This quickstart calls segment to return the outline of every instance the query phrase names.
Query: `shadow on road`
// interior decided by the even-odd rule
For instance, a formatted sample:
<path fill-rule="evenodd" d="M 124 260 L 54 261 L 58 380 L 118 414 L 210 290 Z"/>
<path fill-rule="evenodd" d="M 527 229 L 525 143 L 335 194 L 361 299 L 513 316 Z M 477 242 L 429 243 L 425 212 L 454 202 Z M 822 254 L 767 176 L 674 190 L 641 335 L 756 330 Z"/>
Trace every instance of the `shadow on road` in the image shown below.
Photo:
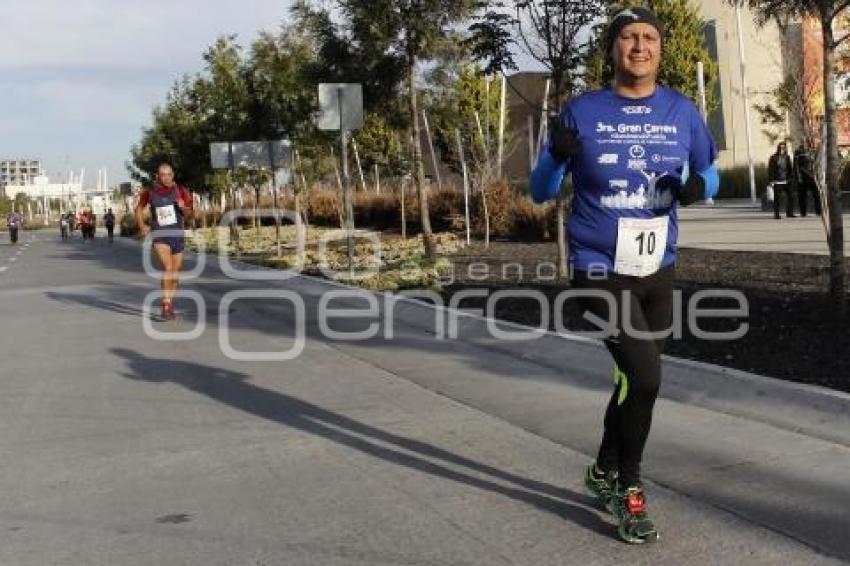
<path fill-rule="evenodd" d="M 122 314 L 141 317 L 145 316 L 145 312 L 141 308 L 111 300 L 103 299 L 91 294 L 67 293 L 55 292 L 51 291 L 44 293 L 46 297 L 57 302 L 67 304 L 76 304 Z"/>
<path fill-rule="evenodd" d="M 110 352 L 126 361 L 130 372 L 123 375 L 129 379 L 154 383 L 173 383 L 249 414 L 312 434 L 399 466 L 505 496 L 554 514 L 594 532 L 611 535 L 612 528 L 594 511 L 584 507 L 595 504 L 591 498 L 567 489 L 516 475 L 424 442 L 387 432 L 281 392 L 262 388 L 250 383 L 246 374 L 198 364 L 167 359 L 152 358 L 126 348 L 112 348 Z M 437 460 L 468 470 L 458 471 L 431 460 Z M 487 479 L 472 475 L 466 471 L 491 476 Z M 509 487 L 493 480 L 514 484 Z"/>

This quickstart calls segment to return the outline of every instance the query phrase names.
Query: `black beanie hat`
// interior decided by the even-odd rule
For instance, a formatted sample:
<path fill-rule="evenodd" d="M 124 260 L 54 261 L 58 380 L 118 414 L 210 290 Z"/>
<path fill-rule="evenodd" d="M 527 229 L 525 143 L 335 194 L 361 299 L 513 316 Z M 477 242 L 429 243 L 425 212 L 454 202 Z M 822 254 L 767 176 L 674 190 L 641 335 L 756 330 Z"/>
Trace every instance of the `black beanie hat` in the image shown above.
<path fill-rule="evenodd" d="M 639 7 L 635 7 L 622 10 L 614 16 L 608 26 L 607 41 L 607 48 L 606 53 L 610 53 L 615 40 L 625 26 L 635 23 L 645 23 L 655 27 L 661 37 L 662 45 L 664 40 L 664 32 L 662 24 L 656 15 L 650 9 Z"/>

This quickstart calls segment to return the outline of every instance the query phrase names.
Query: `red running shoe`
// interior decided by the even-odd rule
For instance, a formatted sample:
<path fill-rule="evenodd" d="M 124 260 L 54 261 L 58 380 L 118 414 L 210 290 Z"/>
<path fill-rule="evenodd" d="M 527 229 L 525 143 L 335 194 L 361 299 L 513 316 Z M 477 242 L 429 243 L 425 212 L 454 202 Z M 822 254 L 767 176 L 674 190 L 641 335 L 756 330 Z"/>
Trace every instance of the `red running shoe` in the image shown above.
<path fill-rule="evenodd" d="M 173 309 L 173 305 L 171 300 L 163 300 L 161 308 L 161 315 L 164 320 L 171 320 L 175 318 L 175 315 Z"/>

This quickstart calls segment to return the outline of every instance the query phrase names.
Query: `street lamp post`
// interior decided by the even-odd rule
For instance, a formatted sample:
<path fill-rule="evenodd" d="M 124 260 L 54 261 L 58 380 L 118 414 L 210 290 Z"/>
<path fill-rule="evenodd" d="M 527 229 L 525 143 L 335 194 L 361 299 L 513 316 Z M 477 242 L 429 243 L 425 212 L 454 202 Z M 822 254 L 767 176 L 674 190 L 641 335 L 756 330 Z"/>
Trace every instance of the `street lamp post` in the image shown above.
<path fill-rule="evenodd" d="M 742 25 L 741 18 L 741 7 L 740 3 L 736 3 L 735 8 L 738 37 L 739 56 L 745 119 L 745 126 L 747 142 L 747 150 L 750 185 L 751 200 L 754 205 L 757 201 L 756 196 L 756 188 L 753 153 L 749 95 L 746 78 L 746 66 Z"/>

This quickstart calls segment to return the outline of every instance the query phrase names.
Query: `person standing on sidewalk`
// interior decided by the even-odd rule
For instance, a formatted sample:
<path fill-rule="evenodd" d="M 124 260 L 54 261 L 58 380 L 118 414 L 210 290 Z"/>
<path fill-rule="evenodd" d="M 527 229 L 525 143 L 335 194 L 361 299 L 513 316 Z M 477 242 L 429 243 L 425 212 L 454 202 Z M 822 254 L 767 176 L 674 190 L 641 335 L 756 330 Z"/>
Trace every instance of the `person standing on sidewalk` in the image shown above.
<path fill-rule="evenodd" d="M 807 194 L 812 193 L 815 214 L 821 217 L 822 211 L 819 192 L 815 178 L 814 169 L 814 163 L 811 150 L 807 142 L 803 142 L 795 151 L 794 168 L 794 172 L 798 193 L 800 216 L 807 217 Z"/>
<path fill-rule="evenodd" d="M 135 209 L 135 220 L 143 237 L 153 233 L 153 249 L 163 269 L 163 276 L 161 280 L 161 286 L 163 293 L 161 308 L 162 317 L 167 320 L 174 318 L 173 300 L 178 284 L 179 273 L 182 267 L 185 239 L 183 234 L 184 218 L 191 215 L 193 201 L 190 192 L 186 188 L 175 183 L 174 172 L 170 164 L 164 163 L 158 167 L 155 186 L 142 191 Z M 151 227 L 144 223 L 143 214 L 146 207 L 150 207 Z"/>
<path fill-rule="evenodd" d="M 639 469 L 661 380 L 661 353 L 672 322 L 674 270 L 678 229 L 676 202 L 685 205 L 716 196 L 719 186 L 715 145 L 696 106 L 681 93 L 657 84 L 664 43 L 663 27 L 654 13 L 641 7 L 620 11 L 607 26 L 607 50 L 615 69 L 613 86 L 583 94 L 566 103 L 530 178 L 533 199 L 539 203 L 558 196 L 566 173 L 571 171 L 574 191 L 568 225 L 572 286 L 583 291 L 580 305 L 586 319 L 590 314 L 611 324 L 601 332 L 614 360 L 615 387 L 605 412 L 603 436 L 596 461 L 585 470 L 584 485 L 617 519 L 620 538 L 636 544 L 658 540 L 658 531 L 649 515 Z"/>
<path fill-rule="evenodd" d="M 784 197 L 786 202 L 786 215 L 789 219 L 795 217 L 793 209 L 792 186 L 791 188 L 793 167 L 791 158 L 787 152 L 787 146 L 785 142 L 780 142 L 775 153 L 770 157 L 768 165 L 768 174 L 769 182 L 773 184 L 774 198 L 773 202 L 774 210 L 774 219 L 780 219 L 780 193 L 784 193 Z"/>

